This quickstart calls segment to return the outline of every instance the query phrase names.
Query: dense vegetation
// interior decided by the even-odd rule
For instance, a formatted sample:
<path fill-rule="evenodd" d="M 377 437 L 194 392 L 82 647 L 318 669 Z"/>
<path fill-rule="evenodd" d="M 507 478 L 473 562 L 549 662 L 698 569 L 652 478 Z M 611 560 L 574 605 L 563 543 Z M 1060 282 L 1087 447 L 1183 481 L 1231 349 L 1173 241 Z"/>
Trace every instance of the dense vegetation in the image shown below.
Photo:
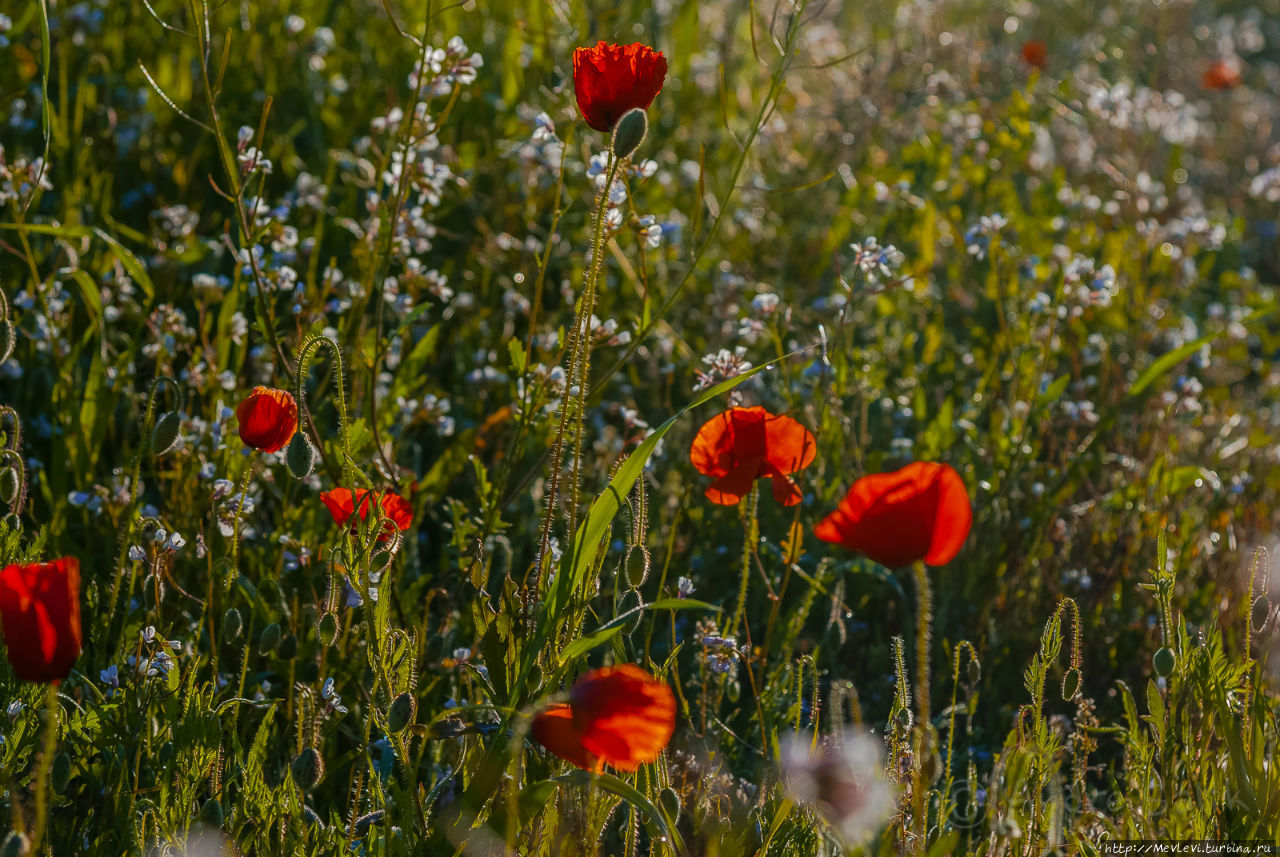
<path fill-rule="evenodd" d="M 81 854 L 558 854 L 1095 853 L 1103 838 L 1280 840 L 1273 544 L 1280 505 L 1280 2 L 699 1 L 695 2 L 26 0 L 0 11 L 0 534 L 6 663 L 0 664 L 0 793 L 11 833 L 0 853 Z M 859 477 L 940 461 L 957 473 L 973 519 L 955 558 L 894 568 L 814 534 Z M 581 731 L 586 681 L 632 663 L 675 700 L 674 735 L 637 766 L 577 758 L 534 726 L 549 711 L 572 711 Z M 651 45 L 669 64 L 637 151 L 621 162 L 578 111 L 573 50 L 600 41 Z M 732 495 L 713 503 L 694 437 L 735 405 L 787 417 L 807 461 Z M 17 617 L 17 569 L 60 558 L 78 559 L 82 650 L 60 683 Z M 258 385 L 289 396 L 253 402 L 266 433 L 248 438 L 246 400 Z M 298 431 L 271 407 L 292 398 Z"/>

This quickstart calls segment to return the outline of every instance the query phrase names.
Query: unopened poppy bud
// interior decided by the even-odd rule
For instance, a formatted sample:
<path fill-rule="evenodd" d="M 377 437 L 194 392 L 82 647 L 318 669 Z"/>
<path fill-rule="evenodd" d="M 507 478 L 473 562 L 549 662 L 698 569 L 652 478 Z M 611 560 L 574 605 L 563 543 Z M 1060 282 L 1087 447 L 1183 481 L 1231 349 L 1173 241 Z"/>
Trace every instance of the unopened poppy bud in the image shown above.
<path fill-rule="evenodd" d="M 12 505 L 18 498 L 20 491 L 20 480 L 16 469 L 12 467 L 7 467 L 2 471 L 0 471 L 0 501 L 2 501 L 7 505 Z"/>
<path fill-rule="evenodd" d="M 980 681 L 981 675 L 981 669 L 980 662 L 975 659 L 971 659 L 967 665 L 967 669 L 968 679 L 970 684 L 976 684 Z"/>
<path fill-rule="evenodd" d="M 11 322 L 8 318 L 4 318 L 0 323 L 0 362 L 7 361 L 12 354 L 16 340 L 15 331 Z"/>
<path fill-rule="evenodd" d="M 287 466 L 291 474 L 298 479 L 303 479 L 310 475 L 313 471 L 315 463 L 316 453 L 314 448 L 304 433 L 300 431 L 295 433 L 287 448 L 286 457 Z"/>
<path fill-rule="evenodd" d="M 214 798 L 209 798 L 202 806 L 199 815 L 200 821 L 212 827 L 221 827 L 224 820 L 224 813 L 220 802 Z"/>
<path fill-rule="evenodd" d="M 659 805 L 665 814 L 670 825 L 674 826 L 678 822 L 681 812 L 681 802 L 678 794 L 671 786 L 663 789 L 659 796 Z"/>
<path fill-rule="evenodd" d="M 30 853 L 30 842 L 26 834 L 16 830 L 9 833 L 0 849 L 0 857 L 24 857 Z"/>
<path fill-rule="evenodd" d="M 621 616 L 633 612 L 623 632 L 627 635 L 634 634 L 639 626 L 644 614 L 643 607 L 643 600 L 638 590 L 632 589 L 625 592 L 619 600 L 618 610 Z"/>
<path fill-rule="evenodd" d="M 160 456 L 170 451 L 177 442 L 181 426 L 181 418 L 176 412 L 170 411 L 161 415 L 152 430 L 151 441 L 152 453 L 156 456 Z"/>
<path fill-rule="evenodd" d="M 909 710 L 904 708 L 899 710 L 897 717 L 898 725 L 904 729 L 909 729 L 912 724 L 912 716 Z"/>
<path fill-rule="evenodd" d="M 402 731 L 413 722 L 416 714 L 416 700 L 410 692 L 402 692 L 392 702 L 387 715 L 388 730 L 393 734 L 397 734 Z"/>
<path fill-rule="evenodd" d="M 298 640 L 295 635 L 290 634 L 283 637 L 278 647 L 277 652 L 278 656 L 284 660 L 291 660 L 298 656 Z"/>
<path fill-rule="evenodd" d="M 632 587 L 638 587 L 644 582 L 648 575 L 650 568 L 650 553 L 642 546 L 633 546 L 628 549 L 626 557 L 626 572 L 628 581 Z"/>
<path fill-rule="evenodd" d="M 1167 677 L 1173 672 L 1176 664 L 1176 659 L 1173 651 L 1168 647 L 1162 647 L 1153 655 L 1153 665 L 1158 675 L 1162 677 Z"/>
<path fill-rule="evenodd" d="M 543 680 L 543 672 L 541 667 L 537 664 L 533 664 L 530 669 L 526 681 L 526 689 L 532 693 L 541 687 Z"/>
<path fill-rule="evenodd" d="M 333 645 L 338 635 L 339 629 L 339 625 L 337 617 L 334 613 L 325 613 L 320 618 L 317 629 L 317 637 L 322 646 L 327 647 Z"/>
<path fill-rule="evenodd" d="M 1251 617 L 1252 626 L 1255 630 L 1261 628 L 1266 622 L 1268 614 L 1270 610 L 1270 604 L 1268 600 L 1265 596 L 1260 596 L 1253 602 Z"/>
<path fill-rule="evenodd" d="M 238 637 L 241 632 L 243 625 L 242 617 L 238 609 L 233 607 L 225 611 L 222 623 L 222 633 L 224 638 L 228 640 L 233 640 Z"/>
<path fill-rule="evenodd" d="M 613 129 L 612 144 L 613 152 L 616 158 L 621 159 L 629 157 L 637 150 L 646 137 L 648 128 L 647 116 L 644 110 L 640 108 L 633 108 L 625 113 L 617 122 Z"/>
<path fill-rule="evenodd" d="M 290 766 L 290 772 L 295 782 L 302 791 L 308 792 L 315 788 L 323 776 L 324 772 L 324 766 L 322 758 L 314 747 L 306 747 L 293 761 Z"/>
<path fill-rule="evenodd" d="M 1073 667 L 1067 670 L 1063 677 L 1062 686 L 1062 696 L 1064 700 L 1070 700 L 1074 698 L 1080 689 L 1081 679 L 1081 675 L 1078 669 Z"/>
<path fill-rule="evenodd" d="M 54 791 L 60 794 L 65 792 L 71 777 L 71 759 L 67 753 L 61 752 L 54 759 L 50 775 L 50 782 Z"/>
<path fill-rule="evenodd" d="M 280 626 L 276 623 L 271 623 L 264 628 L 260 636 L 258 649 L 260 654 L 265 655 L 273 651 L 280 645 L 282 634 Z"/>

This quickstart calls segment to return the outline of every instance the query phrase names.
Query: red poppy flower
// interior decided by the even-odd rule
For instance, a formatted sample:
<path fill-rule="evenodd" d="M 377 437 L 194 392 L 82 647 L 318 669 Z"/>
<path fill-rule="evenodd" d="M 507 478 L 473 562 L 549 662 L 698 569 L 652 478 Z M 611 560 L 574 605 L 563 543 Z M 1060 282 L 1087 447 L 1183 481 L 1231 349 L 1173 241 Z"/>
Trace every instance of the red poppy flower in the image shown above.
<path fill-rule="evenodd" d="M 692 465 L 702 473 L 717 479 L 705 492 L 708 499 L 720 505 L 735 505 L 748 493 L 756 479 L 770 477 L 775 500 L 788 507 L 801 501 L 802 494 L 789 475 L 805 468 L 813 461 L 816 449 L 815 437 L 800 423 L 784 415 L 775 415 L 758 406 L 749 408 L 733 408 L 718 415 L 702 426 L 694 440 L 690 456 Z"/>
<path fill-rule="evenodd" d="M 293 396 L 288 391 L 257 386 L 239 405 L 236 412 L 240 437 L 246 446 L 265 452 L 277 452 L 291 440 L 298 427 L 298 410 Z"/>
<path fill-rule="evenodd" d="M 1213 90 L 1224 90 L 1236 87 L 1242 82 L 1241 72 L 1236 64 L 1223 60 L 1217 60 L 1207 68 L 1202 77 L 1202 88 Z"/>
<path fill-rule="evenodd" d="M 66 678 L 81 650 L 82 643 L 79 598 L 80 579 L 78 560 L 67 557 L 48 562 L 6 566 L 0 573 L 0 615 L 8 660 L 17 676 L 23 680 L 56 683 Z"/>
<path fill-rule="evenodd" d="M 600 771 L 605 763 L 624 771 L 635 771 L 640 765 L 656 760 L 674 733 L 676 706 L 674 695 L 668 685 L 638 667 L 630 664 L 588 671 L 571 689 L 569 703 L 550 706 L 535 717 L 532 730 L 535 739 L 554 754 L 581 768 Z"/>
<path fill-rule="evenodd" d="M 1021 48 L 1021 56 L 1023 61 L 1029 65 L 1042 70 L 1046 68 L 1047 64 L 1047 45 L 1045 41 L 1041 40 L 1029 40 L 1024 42 Z"/>
<path fill-rule="evenodd" d="M 573 59 L 575 93 L 580 110 L 588 125 L 597 131 L 608 132 L 625 113 L 634 108 L 647 109 L 663 86 L 667 70 L 667 62 L 663 54 L 639 43 L 623 46 L 600 41 L 593 47 L 575 49 Z"/>
<path fill-rule="evenodd" d="M 408 501 L 398 495 L 387 492 L 371 492 L 366 489 L 357 489 L 354 493 L 349 489 L 340 487 L 321 493 L 320 498 L 338 525 L 345 525 L 356 512 L 357 502 L 359 507 L 358 514 L 359 520 L 363 521 L 367 517 L 371 506 L 369 494 L 374 493 L 385 516 L 389 519 L 388 528 L 393 526 L 402 531 L 407 530 L 412 522 L 412 510 Z M 356 523 L 352 521 L 352 530 L 356 530 Z M 380 540 L 386 539 L 385 534 Z"/>
<path fill-rule="evenodd" d="M 915 462 L 897 471 L 866 476 L 856 480 L 837 509 L 821 521 L 814 532 L 819 538 L 861 552 L 882 565 L 892 568 L 902 567 L 921 560 L 931 566 L 945 565 L 958 553 L 968 535 L 972 521 L 972 510 L 963 481 L 957 472 L 945 463 Z"/>

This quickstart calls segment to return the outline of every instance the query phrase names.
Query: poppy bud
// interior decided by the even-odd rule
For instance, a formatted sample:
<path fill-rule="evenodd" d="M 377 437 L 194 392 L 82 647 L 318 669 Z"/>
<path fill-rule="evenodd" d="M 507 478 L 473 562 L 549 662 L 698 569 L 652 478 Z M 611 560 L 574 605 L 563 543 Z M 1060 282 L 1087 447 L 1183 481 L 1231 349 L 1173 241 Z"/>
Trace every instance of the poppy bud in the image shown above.
<path fill-rule="evenodd" d="M 1268 614 L 1270 610 L 1270 604 L 1266 596 L 1260 596 L 1253 602 L 1251 617 L 1252 627 L 1256 630 L 1262 627 L 1266 622 Z"/>
<path fill-rule="evenodd" d="M 320 618 L 317 629 L 317 637 L 322 646 L 327 647 L 333 645 L 338 635 L 339 629 L 339 625 L 337 617 L 334 613 L 327 612 Z"/>
<path fill-rule="evenodd" d="M 229 640 L 233 640 L 238 637 L 241 632 L 243 624 L 242 618 L 240 613 L 237 608 L 232 607 L 225 611 L 222 623 L 222 633 L 225 639 Z"/>
<path fill-rule="evenodd" d="M 388 730 L 393 734 L 397 734 L 402 731 L 413 722 L 416 712 L 416 701 L 410 692 L 402 692 L 392 702 L 387 715 Z"/>
<path fill-rule="evenodd" d="M 1162 647 L 1153 655 L 1153 665 L 1158 675 L 1162 677 L 1166 677 L 1172 673 L 1176 664 L 1176 659 L 1173 651 L 1168 647 Z"/>
<path fill-rule="evenodd" d="M 279 624 L 275 623 L 271 623 L 264 628 L 261 634 L 259 641 L 258 650 L 260 654 L 265 655 L 273 651 L 280 645 L 282 634 Z"/>
<path fill-rule="evenodd" d="M 1081 679 L 1081 675 L 1078 669 L 1073 667 L 1069 669 L 1064 673 L 1061 690 L 1063 699 L 1068 701 L 1074 698 L 1080 689 Z"/>
<path fill-rule="evenodd" d="M 19 496 L 21 486 L 19 477 L 15 467 L 6 467 L 0 474 L 0 500 L 7 505 L 12 506 Z"/>
<path fill-rule="evenodd" d="M 315 465 L 316 451 L 302 431 L 295 433 L 287 448 L 286 457 L 286 463 L 291 475 L 298 479 L 304 479 L 312 473 Z"/>
<path fill-rule="evenodd" d="M 898 725 L 904 729 L 909 729 L 912 724 L 912 716 L 910 711 L 905 708 L 899 710 L 897 717 Z"/>
<path fill-rule="evenodd" d="M 154 426 L 151 435 L 151 446 L 153 455 L 160 456 L 168 452 L 177 442 L 181 426 L 181 418 L 176 412 L 170 411 L 161 415 Z"/>
<path fill-rule="evenodd" d="M 278 647 L 277 653 L 280 658 L 284 660 L 291 660 L 297 657 L 298 653 L 298 640 L 295 635 L 290 634 L 283 637 Z"/>
<path fill-rule="evenodd" d="M 618 610 L 621 616 L 635 611 L 624 630 L 624 633 L 628 636 L 635 633 L 639 626 L 644 614 L 643 608 L 643 600 L 638 590 L 632 589 L 625 592 L 619 600 Z"/>
<path fill-rule="evenodd" d="M 543 672 L 541 666 L 535 663 L 531 666 L 526 679 L 526 689 L 531 693 L 537 690 L 541 687 L 543 680 Z"/>
<path fill-rule="evenodd" d="M 12 354 L 16 340 L 15 331 L 12 324 L 7 317 L 0 321 L 0 362 L 7 361 Z"/>
<path fill-rule="evenodd" d="M 67 789 L 71 776 L 71 761 L 68 753 L 62 752 L 55 757 L 51 768 L 50 782 L 54 791 L 61 794 Z"/>
<path fill-rule="evenodd" d="M 650 553 L 642 546 L 633 546 L 628 549 L 626 557 L 626 572 L 628 581 L 632 587 L 638 587 L 644 582 L 648 575 L 650 568 Z"/>
<path fill-rule="evenodd" d="M 324 772 L 324 766 L 322 758 L 314 747 L 306 747 L 293 761 L 290 766 L 291 775 L 295 782 L 302 791 L 308 792 L 315 788 L 323 776 Z"/>
<path fill-rule="evenodd" d="M 30 842 L 26 834 L 16 830 L 9 833 L 0 849 L 0 857 L 24 857 L 30 853 Z"/>
<path fill-rule="evenodd" d="M 209 798 L 202 806 L 200 810 L 199 817 L 200 821 L 212 827 L 221 827 L 224 820 L 224 813 L 220 803 L 216 798 Z"/>
<path fill-rule="evenodd" d="M 612 138 L 612 148 L 616 158 L 621 159 L 630 157 L 639 147 L 646 137 L 648 128 L 646 112 L 640 108 L 633 108 L 625 113 L 614 126 Z"/>
<path fill-rule="evenodd" d="M 659 805 L 665 814 L 670 825 L 673 826 L 678 822 L 681 811 L 681 802 L 678 794 L 671 786 L 663 789 L 659 796 Z"/>
<path fill-rule="evenodd" d="M 974 659 L 970 659 L 967 665 L 967 669 L 968 679 L 970 684 L 976 684 L 980 681 L 981 675 L 981 669 L 980 662 Z"/>

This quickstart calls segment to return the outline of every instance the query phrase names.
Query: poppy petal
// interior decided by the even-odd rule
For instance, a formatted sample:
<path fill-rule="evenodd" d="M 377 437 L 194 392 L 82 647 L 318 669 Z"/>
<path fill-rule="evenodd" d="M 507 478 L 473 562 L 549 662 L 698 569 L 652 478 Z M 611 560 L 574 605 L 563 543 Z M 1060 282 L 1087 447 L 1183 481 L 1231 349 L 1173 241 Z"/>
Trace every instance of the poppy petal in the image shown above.
<path fill-rule="evenodd" d="M 633 664 L 596 670 L 583 677 L 573 688 L 570 701 L 574 723 L 582 737 L 582 747 L 620 770 L 632 771 L 658 757 L 669 741 L 674 731 L 676 708 L 674 695 L 667 685 Z"/>
<path fill-rule="evenodd" d="M 705 495 L 711 502 L 721 505 L 734 505 L 740 502 L 750 491 L 759 474 L 761 464 L 759 460 L 752 459 L 743 462 L 719 479 L 706 489 Z"/>
<path fill-rule="evenodd" d="M 580 768 L 597 771 L 602 767 L 602 762 L 583 747 L 581 734 L 575 726 L 571 707 L 566 704 L 552 705 L 534 717 L 532 728 L 532 735 L 541 745 L 554 754 Z"/>

